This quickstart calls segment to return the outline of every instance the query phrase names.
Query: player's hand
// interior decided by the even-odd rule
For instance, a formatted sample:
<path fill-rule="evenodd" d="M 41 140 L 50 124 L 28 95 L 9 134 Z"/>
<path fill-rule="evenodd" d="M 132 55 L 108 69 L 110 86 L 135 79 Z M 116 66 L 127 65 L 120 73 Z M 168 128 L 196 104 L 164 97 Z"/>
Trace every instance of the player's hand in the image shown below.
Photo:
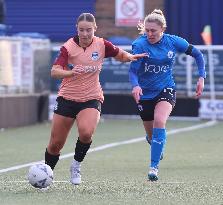
<path fill-rule="evenodd" d="M 129 56 L 129 60 L 132 61 L 136 61 L 140 58 L 147 57 L 148 55 L 148 53 L 144 53 L 140 54 L 133 54 L 135 55 L 131 54 Z"/>
<path fill-rule="evenodd" d="M 202 94 L 204 87 L 204 78 L 202 77 L 200 77 L 197 82 L 196 93 L 196 97 L 200 97 Z"/>
<path fill-rule="evenodd" d="M 139 103 L 140 97 L 142 95 L 143 95 L 141 87 L 137 86 L 135 86 L 132 91 L 132 94 L 137 104 Z"/>
<path fill-rule="evenodd" d="M 73 75 L 77 75 L 81 74 L 85 72 L 84 67 L 81 65 L 78 65 L 74 66 L 74 68 L 72 70 Z"/>

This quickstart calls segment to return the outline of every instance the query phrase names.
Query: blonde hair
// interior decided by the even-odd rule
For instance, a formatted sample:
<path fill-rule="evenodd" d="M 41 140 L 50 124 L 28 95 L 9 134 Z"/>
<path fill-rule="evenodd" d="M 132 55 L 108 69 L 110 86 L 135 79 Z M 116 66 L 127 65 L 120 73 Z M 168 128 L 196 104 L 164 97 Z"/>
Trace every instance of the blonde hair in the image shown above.
<path fill-rule="evenodd" d="M 145 23 L 148 22 L 154 22 L 161 26 L 162 28 L 166 28 L 167 27 L 166 22 L 165 16 L 164 15 L 162 11 L 163 10 L 157 9 L 156 9 L 153 11 L 145 17 L 143 23 L 141 22 L 138 23 L 137 27 L 140 32 L 140 34 L 143 34 L 145 31 Z"/>

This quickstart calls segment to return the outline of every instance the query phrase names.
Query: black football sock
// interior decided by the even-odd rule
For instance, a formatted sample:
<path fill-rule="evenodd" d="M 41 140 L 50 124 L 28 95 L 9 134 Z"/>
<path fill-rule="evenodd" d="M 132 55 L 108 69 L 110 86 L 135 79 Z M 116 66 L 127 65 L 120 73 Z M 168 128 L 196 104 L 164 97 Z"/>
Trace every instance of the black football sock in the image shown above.
<path fill-rule="evenodd" d="M 45 155 L 45 164 L 49 165 L 51 168 L 53 170 L 57 163 L 59 159 L 60 154 L 56 155 L 53 155 L 49 153 L 48 152 L 46 148 Z"/>
<path fill-rule="evenodd" d="M 78 137 L 77 143 L 76 141 L 76 145 L 74 159 L 79 162 L 82 162 L 86 154 L 90 147 L 92 142 L 85 144 L 80 141 Z"/>

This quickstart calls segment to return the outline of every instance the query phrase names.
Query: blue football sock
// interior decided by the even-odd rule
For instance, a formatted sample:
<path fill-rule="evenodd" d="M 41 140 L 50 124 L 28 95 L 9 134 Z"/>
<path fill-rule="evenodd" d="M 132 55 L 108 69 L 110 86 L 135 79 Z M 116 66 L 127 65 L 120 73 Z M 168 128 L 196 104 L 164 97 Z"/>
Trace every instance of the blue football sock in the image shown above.
<path fill-rule="evenodd" d="M 164 128 L 153 128 L 152 142 L 151 145 L 151 167 L 158 168 L 160 160 L 160 157 L 163 152 L 164 146 L 166 142 L 166 129 Z"/>

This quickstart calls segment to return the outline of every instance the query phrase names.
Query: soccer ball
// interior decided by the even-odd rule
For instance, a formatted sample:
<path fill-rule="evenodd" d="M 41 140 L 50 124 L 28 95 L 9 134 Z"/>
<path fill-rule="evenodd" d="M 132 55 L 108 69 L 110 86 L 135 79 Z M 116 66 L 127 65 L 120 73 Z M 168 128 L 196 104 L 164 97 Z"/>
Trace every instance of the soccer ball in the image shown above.
<path fill-rule="evenodd" d="M 53 172 L 50 166 L 46 164 L 42 163 L 37 163 L 39 164 L 35 164 L 30 167 L 28 173 L 28 180 L 31 185 L 36 188 L 45 188 L 49 186 L 52 183 L 53 179 Z"/>

